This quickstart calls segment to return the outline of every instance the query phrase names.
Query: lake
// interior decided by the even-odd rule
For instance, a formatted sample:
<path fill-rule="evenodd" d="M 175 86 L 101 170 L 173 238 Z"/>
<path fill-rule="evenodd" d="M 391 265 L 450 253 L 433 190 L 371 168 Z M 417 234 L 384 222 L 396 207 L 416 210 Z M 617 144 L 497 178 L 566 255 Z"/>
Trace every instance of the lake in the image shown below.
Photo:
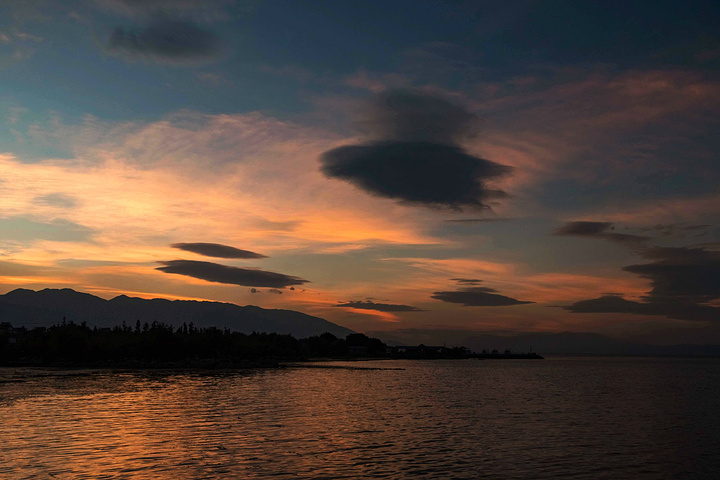
<path fill-rule="evenodd" d="M 313 365 L 350 368 L 294 368 L 234 371 L 177 371 L 61 370 L 18 368 L 0 368 L 0 479 L 97 479 L 336 478 L 571 479 L 670 479 L 715 478 L 720 469 L 720 359 L 550 357 L 545 360 L 470 360 L 334 362 Z"/>

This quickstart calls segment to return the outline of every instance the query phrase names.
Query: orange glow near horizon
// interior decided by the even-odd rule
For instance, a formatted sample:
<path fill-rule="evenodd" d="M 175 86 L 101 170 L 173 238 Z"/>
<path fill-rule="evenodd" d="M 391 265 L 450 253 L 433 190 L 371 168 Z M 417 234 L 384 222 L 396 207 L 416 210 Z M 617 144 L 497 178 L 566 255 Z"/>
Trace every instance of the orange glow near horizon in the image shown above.
<path fill-rule="evenodd" d="M 148 122 L 111 122 L 88 117 L 77 125 L 56 124 L 35 132 L 37 139 L 62 138 L 71 148 L 71 159 L 48 158 L 30 161 L 21 154 L 0 153 L 0 207 L 5 237 L 0 245 L 0 285 L 7 287 L 68 287 L 104 296 L 117 295 L 178 300 L 208 300 L 300 310 L 360 330 L 380 330 L 453 327 L 493 331 L 624 330 L 631 331 L 642 321 L 668 326 L 672 321 L 629 314 L 573 314 L 555 307 L 617 292 L 630 301 L 645 302 L 654 280 L 621 270 L 628 265 L 652 262 L 623 245 L 603 243 L 602 238 L 559 238 L 552 233 L 566 221 L 611 222 L 641 230 L 664 224 L 710 224 L 720 213 L 717 192 L 607 202 L 560 213 L 536 200 L 538 188 L 556 177 L 594 183 L 598 171 L 572 168 L 589 147 L 604 145 L 612 127 L 632 128 L 719 99 L 714 84 L 687 73 L 657 72 L 599 73 L 542 90 L 495 97 L 487 84 L 488 99 L 467 101 L 479 115 L 527 107 L 527 114 L 513 124 L 506 116 L 458 146 L 470 153 L 513 168 L 513 174 L 488 181 L 484 188 L 497 188 L 512 194 L 477 209 L 405 203 L 375 195 L 345 181 L 322 175 L 318 158 L 329 149 L 368 142 L 364 135 L 341 135 L 298 117 L 296 123 L 259 112 L 216 115 L 182 111 Z M 182 259 L 271 272 L 309 281 L 295 290 L 283 289 L 284 294 L 231 283 L 216 283 L 185 275 L 172 275 L 156 270 L 161 262 Z M 171 247 L 182 242 L 216 243 L 259 253 L 268 258 L 253 259 L 209 257 Z M 432 298 L 435 293 L 474 289 L 478 293 L 504 296 L 511 304 L 465 306 Z M 572 243 L 590 259 L 609 258 L 608 266 L 593 261 L 588 272 L 568 263 L 559 250 Z M 337 307 L 338 303 L 370 299 L 379 303 L 410 307 L 400 312 Z M 574 113 L 591 91 L 605 92 L 606 103 L 588 107 L 595 115 L 579 120 Z M 643 172 L 644 160 L 622 164 L 611 160 L 603 167 L 611 174 Z M 380 91 L 380 84 L 367 75 L 355 75 L 346 82 Z M 346 110 L 349 99 L 325 99 L 331 109 Z M 546 98 L 561 98 L 565 108 L 548 107 Z M 550 264 L 540 255 L 553 250 L 558 265 Z M 680 245 L 658 235 L 656 245 Z M 669 102 L 657 102 L 670 91 L 678 94 Z M 532 85 L 533 78 L 518 78 L 516 85 Z"/>

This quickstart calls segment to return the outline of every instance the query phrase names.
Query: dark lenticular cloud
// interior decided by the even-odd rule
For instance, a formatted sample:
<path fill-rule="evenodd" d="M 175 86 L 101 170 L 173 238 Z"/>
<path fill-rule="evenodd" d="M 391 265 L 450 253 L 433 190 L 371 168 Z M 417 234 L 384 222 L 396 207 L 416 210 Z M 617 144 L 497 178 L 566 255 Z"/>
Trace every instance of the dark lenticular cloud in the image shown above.
<path fill-rule="evenodd" d="M 556 231 L 554 235 L 581 236 L 596 236 L 603 233 L 612 227 L 612 223 L 608 222 L 577 221 L 576 221 L 567 223 Z"/>
<path fill-rule="evenodd" d="M 653 247 L 644 250 L 643 257 L 656 260 L 650 264 L 632 265 L 623 268 L 623 270 L 636 274 L 643 278 L 651 280 L 653 289 L 647 297 L 648 302 L 661 303 L 671 302 L 685 304 L 693 303 L 697 304 L 704 303 L 720 298 L 720 252 L 707 250 L 700 248 L 678 247 Z"/>
<path fill-rule="evenodd" d="M 474 287 L 453 291 L 446 291 L 434 292 L 431 298 L 451 303 L 458 303 L 464 306 L 508 306 L 525 304 L 529 304 L 534 302 L 516 300 L 516 299 L 495 293 L 496 290 L 486 287 Z"/>
<path fill-rule="evenodd" d="M 478 223 L 484 223 L 503 222 L 511 220 L 510 218 L 495 217 L 497 218 L 478 218 L 456 219 L 449 219 L 444 222 L 451 223 L 469 224 Z"/>
<path fill-rule="evenodd" d="M 191 252 L 210 257 L 238 259 L 256 259 L 267 258 L 267 256 L 258 253 L 220 244 L 212 243 L 173 243 L 171 247 Z"/>
<path fill-rule="evenodd" d="M 601 239 L 619 243 L 643 243 L 651 239 L 650 237 L 626 234 L 614 233 L 614 227 L 612 223 L 608 222 L 576 221 L 565 223 L 567 224 L 555 231 L 553 235 L 560 236 L 575 236 Z"/>
<path fill-rule="evenodd" d="M 510 167 L 470 155 L 455 142 L 472 134 L 478 119 L 467 111 L 440 98 L 416 93 L 394 91 L 375 96 L 359 125 L 370 135 L 371 140 L 364 144 L 338 147 L 321 154 L 321 170 L 327 177 L 344 180 L 374 195 L 413 204 L 460 209 L 464 207 L 487 208 L 489 199 L 507 196 L 505 192 L 488 188 L 484 181 L 500 178 L 513 171 Z"/>
<path fill-rule="evenodd" d="M 457 278 L 452 278 L 451 281 L 454 281 L 461 285 L 477 285 L 483 282 L 479 279 Z"/>
<path fill-rule="evenodd" d="M 720 298 L 720 252 L 690 247 L 648 247 L 638 252 L 644 257 L 655 261 L 647 264 L 630 265 L 622 269 L 651 281 L 652 289 L 644 298 L 645 302 L 635 302 L 615 296 L 607 296 L 578 302 L 562 308 L 577 313 L 625 313 L 647 315 L 661 315 L 676 319 L 704 321 L 720 321 L 720 308 L 708 304 Z"/>
<path fill-rule="evenodd" d="M 350 302 L 340 303 L 334 306 L 339 307 L 344 307 L 360 309 L 375 310 L 385 312 L 422 312 L 423 310 L 413 306 L 398 304 L 391 304 L 375 303 L 371 301 L 348 301 Z"/>
<path fill-rule="evenodd" d="M 253 287 L 259 287 L 282 288 L 293 285 L 301 285 L 310 281 L 296 277 L 278 273 L 249 268 L 232 267 L 209 262 L 185 260 L 161 261 L 162 266 L 155 269 L 168 273 L 188 276 L 212 282 Z"/>
<path fill-rule="evenodd" d="M 604 296 L 594 299 L 580 301 L 562 308 L 574 313 L 621 313 L 654 316 L 665 316 L 672 319 L 701 321 L 713 321 L 717 322 L 720 318 L 720 308 L 707 305 L 671 303 L 637 302 L 618 297 L 614 296 Z"/>
<path fill-rule="evenodd" d="M 321 158 L 323 164 L 322 171 L 326 176 L 345 180 L 376 196 L 395 199 L 409 203 L 456 208 L 469 207 L 484 208 L 486 200 L 507 196 L 503 191 L 486 189 L 481 180 L 500 177 L 509 172 L 510 168 L 493 162 L 472 156 L 455 146 L 422 142 L 380 142 L 373 144 L 340 147 L 324 153 Z"/>
<path fill-rule="evenodd" d="M 133 59 L 146 59 L 175 64 L 193 64 L 210 60 L 218 56 L 221 51 L 222 43 L 216 35 L 199 27 L 191 22 L 162 17 L 157 17 L 150 24 L 143 28 L 128 28 L 118 27 L 114 30 L 107 43 L 107 48 L 111 53 Z"/>

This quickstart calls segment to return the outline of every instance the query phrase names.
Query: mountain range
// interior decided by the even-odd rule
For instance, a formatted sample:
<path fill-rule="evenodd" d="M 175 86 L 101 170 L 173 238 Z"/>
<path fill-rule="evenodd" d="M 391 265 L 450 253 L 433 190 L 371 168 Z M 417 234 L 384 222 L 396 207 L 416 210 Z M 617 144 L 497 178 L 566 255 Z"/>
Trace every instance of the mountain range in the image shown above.
<path fill-rule="evenodd" d="M 168 300 L 164 299 L 144 299 L 121 295 L 109 300 L 66 288 L 35 291 L 27 289 L 17 289 L 0 296 L 0 322 L 9 322 L 16 327 L 24 326 L 30 328 L 58 324 L 64 320 L 79 323 L 85 322 L 90 326 L 111 327 L 125 323 L 133 328 L 138 320 L 141 324 L 155 322 L 169 324 L 176 328 L 184 324 L 193 323 L 197 328 L 213 326 L 243 333 L 262 332 L 273 332 L 292 335 L 296 338 L 304 338 L 328 332 L 340 338 L 355 332 L 349 329 L 327 321 L 321 318 L 290 310 L 268 309 L 250 305 L 244 306 L 221 302 Z"/>
<path fill-rule="evenodd" d="M 142 324 L 156 321 L 177 327 L 192 323 L 197 327 L 217 327 L 245 333 L 261 332 L 289 334 L 298 339 L 329 332 L 341 339 L 354 331 L 323 319 L 292 310 L 268 309 L 250 305 L 244 306 L 220 302 L 133 298 L 122 294 L 110 300 L 69 289 L 45 289 L 37 291 L 20 288 L 0 296 L 0 322 L 8 322 L 17 327 L 29 327 L 48 326 L 65 321 L 79 323 L 86 322 L 89 326 L 110 327 L 124 323 L 134 328 L 138 321 Z M 563 332 L 559 333 L 524 333 L 508 336 L 465 330 L 436 330 L 411 329 L 391 331 L 365 332 L 369 336 L 378 338 L 390 345 L 415 345 L 422 343 L 429 345 L 462 345 L 476 351 L 510 349 L 514 352 L 534 351 L 543 354 L 702 356 L 720 356 L 720 345 L 651 345 L 623 341 L 592 333 Z"/>

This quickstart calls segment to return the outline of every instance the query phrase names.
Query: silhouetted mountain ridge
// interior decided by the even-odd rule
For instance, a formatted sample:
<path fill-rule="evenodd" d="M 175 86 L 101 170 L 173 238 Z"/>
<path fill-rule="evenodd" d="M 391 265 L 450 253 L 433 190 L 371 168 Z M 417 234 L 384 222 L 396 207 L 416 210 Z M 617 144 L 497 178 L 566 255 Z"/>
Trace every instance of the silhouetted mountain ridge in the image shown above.
<path fill-rule="evenodd" d="M 202 327 L 214 326 L 244 333 L 261 332 L 289 334 L 297 338 L 303 338 L 328 332 L 341 338 L 354 331 L 322 319 L 293 310 L 267 309 L 251 305 L 243 306 L 229 303 L 205 301 L 154 299 L 145 299 L 121 295 L 109 300 L 67 288 L 61 289 L 45 289 L 37 291 L 19 288 L 0 296 L 0 321 L 10 322 L 15 326 L 37 327 L 60 323 L 64 319 L 78 323 L 87 322 L 89 326 L 111 327 L 125 322 L 129 325 L 149 323 L 156 321 L 179 327 L 184 323 Z"/>

